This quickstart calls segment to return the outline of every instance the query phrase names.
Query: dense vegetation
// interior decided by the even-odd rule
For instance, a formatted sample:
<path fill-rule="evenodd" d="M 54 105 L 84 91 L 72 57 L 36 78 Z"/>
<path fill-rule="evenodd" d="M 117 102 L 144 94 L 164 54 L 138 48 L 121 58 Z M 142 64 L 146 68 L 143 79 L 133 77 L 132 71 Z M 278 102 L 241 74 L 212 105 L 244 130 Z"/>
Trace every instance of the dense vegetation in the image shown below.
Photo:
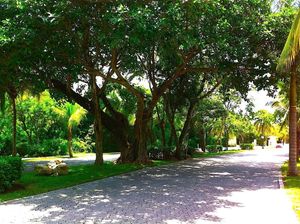
<path fill-rule="evenodd" d="M 251 85 L 259 89 L 268 89 L 272 94 L 282 76 L 275 75 L 276 61 L 283 45 L 296 10 L 290 4 L 281 5 L 275 12 L 269 0 L 233 1 L 100 1 L 23 1 L 5 0 L 1 2 L 0 29 L 0 100 L 3 112 L 1 116 L 0 145 L 1 153 L 26 156 L 65 154 L 67 150 L 72 157 L 72 151 L 92 151 L 96 153 L 96 164 L 103 164 L 103 151 L 121 151 L 119 162 L 131 162 L 144 163 L 148 161 L 148 150 L 154 147 L 175 149 L 174 156 L 181 160 L 187 146 L 204 148 L 206 144 L 228 146 L 228 138 L 236 135 L 241 143 L 251 143 L 253 139 L 268 134 L 266 129 L 264 124 L 257 118 L 257 129 L 253 124 L 253 120 L 262 114 L 253 114 L 249 105 L 247 112 L 240 112 L 237 108 L 241 101 L 246 95 Z M 80 109 L 75 120 L 71 117 L 75 110 L 71 105 Z"/>
<path fill-rule="evenodd" d="M 23 169 L 21 158 L 17 157 L 0 157 L 0 193 L 1 193 L 10 188 L 15 182 L 21 178 L 22 169 Z"/>

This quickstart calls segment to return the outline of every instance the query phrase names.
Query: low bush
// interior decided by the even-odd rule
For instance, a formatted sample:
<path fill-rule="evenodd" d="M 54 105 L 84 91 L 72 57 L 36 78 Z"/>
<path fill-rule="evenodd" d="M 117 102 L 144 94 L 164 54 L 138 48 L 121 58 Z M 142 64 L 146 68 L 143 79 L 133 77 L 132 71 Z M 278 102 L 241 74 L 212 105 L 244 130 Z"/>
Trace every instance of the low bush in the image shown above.
<path fill-rule="evenodd" d="M 74 139 L 73 142 L 72 147 L 73 145 L 73 151 L 76 152 L 92 152 L 93 149 L 91 145 L 84 141 L 82 141 L 79 139 Z"/>
<path fill-rule="evenodd" d="M 208 145 L 207 144 L 206 149 L 209 153 L 215 153 L 219 152 L 223 150 L 223 146 L 219 145 Z"/>
<path fill-rule="evenodd" d="M 240 148 L 243 150 L 253 150 L 254 149 L 254 145 L 251 143 L 242 143 L 244 144 L 240 144 Z"/>
<path fill-rule="evenodd" d="M 191 147 L 187 147 L 186 151 L 187 149 L 187 154 L 191 156 L 196 152 L 196 148 Z"/>
<path fill-rule="evenodd" d="M 173 147 L 168 147 L 160 148 L 156 147 L 152 147 L 148 149 L 148 153 L 149 159 L 154 160 L 167 160 L 173 158 L 175 153 L 175 148 Z"/>
<path fill-rule="evenodd" d="M 49 156 L 66 155 L 67 153 L 67 140 L 59 138 L 55 138 L 57 139 L 46 139 L 39 144 L 35 144 L 31 145 L 26 142 L 19 143 L 17 146 L 17 150 L 20 155 L 23 156 L 32 157 Z"/>
<path fill-rule="evenodd" d="M 21 178 L 22 168 L 23 170 L 22 161 L 20 157 L 1 156 L 3 157 L 0 157 L 0 192 L 3 192 L 8 189 L 11 188 L 15 181 Z"/>

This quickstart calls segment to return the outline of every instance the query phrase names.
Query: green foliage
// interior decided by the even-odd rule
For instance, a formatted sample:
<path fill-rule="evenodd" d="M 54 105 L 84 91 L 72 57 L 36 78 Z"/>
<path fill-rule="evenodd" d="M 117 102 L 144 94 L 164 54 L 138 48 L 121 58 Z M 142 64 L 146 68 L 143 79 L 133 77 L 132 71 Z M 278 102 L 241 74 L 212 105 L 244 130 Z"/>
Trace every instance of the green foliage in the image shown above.
<path fill-rule="evenodd" d="M 18 142 L 27 142 L 31 145 L 40 144 L 46 139 L 57 137 L 63 137 L 63 129 L 62 129 L 57 116 L 53 111 L 53 107 L 57 106 L 57 102 L 53 99 L 48 91 L 44 91 L 37 96 L 33 96 L 31 93 L 26 92 L 20 96 L 17 100 L 17 113 L 18 123 L 17 121 L 18 129 Z"/>
<path fill-rule="evenodd" d="M 259 110 L 256 114 L 255 119 L 255 123 L 254 123 L 257 128 L 257 129 L 261 135 L 262 136 L 265 138 L 271 132 L 273 127 L 274 117 L 271 113 L 265 110 Z"/>
<path fill-rule="evenodd" d="M 55 112 L 63 119 L 63 123 L 69 128 L 71 128 L 71 129 L 79 125 L 83 118 L 86 116 L 87 112 L 87 111 L 77 104 L 74 104 L 67 102 L 61 107 L 57 107 L 53 108 L 54 112 Z"/>
<path fill-rule="evenodd" d="M 223 150 L 223 146 L 221 145 L 207 145 L 206 148 L 207 149 L 209 153 L 215 153 L 219 152 Z"/>
<path fill-rule="evenodd" d="M 290 71 L 292 66 L 296 63 L 297 67 L 299 63 L 299 62 L 297 58 L 299 54 L 300 50 L 300 9 L 294 21 L 287 40 L 283 50 L 280 57 L 277 67 L 278 72 L 279 71 L 284 72 Z"/>
<path fill-rule="evenodd" d="M 93 148 L 91 145 L 86 142 L 79 139 L 74 139 L 72 145 L 73 143 L 73 148 L 74 152 L 90 152 L 88 153 L 92 152 Z"/>
<path fill-rule="evenodd" d="M 112 108 L 101 100 L 101 109 L 115 121 L 135 125 L 138 101 L 145 106 L 142 110 L 156 107 L 156 102 L 151 103 L 152 97 L 159 97 L 168 90 L 176 102 L 176 114 L 174 120 L 176 132 L 184 127 L 184 119 L 189 103 L 186 99 L 196 101 L 195 95 L 202 97 L 216 84 L 221 83 L 224 90 L 235 89 L 245 95 L 251 82 L 260 88 L 270 87 L 277 81 L 277 77 L 270 78 L 264 74 L 274 72 L 279 47 L 287 31 L 287 26 L 293 13 L 285 4 L 281 12 L 271 12 L 271 2 L 267 0 L 229 1 L 148 1 L 142 3 L 138 1 L 46 1 L 6 1 L 1 5 L 0 26 L 0 99 L 3 99 L 2 89 L 7 83 L 19 86 L 24 81 L 31 83 L 30 89 L 34 91 L 50 87 L 62 92 L 70 99 L 75 100 L 74 94 L 70 94 L 72 87 L 76 86 L 82 98 L 80 103 L 91 100 L 90 76 L 96 72 L 107 88 L 100 93 L 106 96 Z M 66 134 L 53 113 L 52 106 L 57 107 L 57 102 L 53 102 L 49 99 L 38 105 L 35 99 L 27 99 L 18 103 L 20 111 L 18 115 L 19 143 L 28 142 L 30 146 L 40 152 L 45 141 L 49 139 L 65 138 Z M 249 122 L 239 117 L 219 103 L 211 102 L 199 114 L 195 109 L 195 125 L 204 129 L 209 139 L 216 139 L 208 144 L 221 144 L 221 139 L 230 135 L 238 135 L 242 140 L 254 136 Z M 149 142 L 160 147 L 162 143 L 158 127 L 149 138 Z M 135 133 L 131 127 L 123 132 L 128 139 L 120 139 L 132 144 Z M 0 148 L 6 147 L 8 132 L 0 130 Z M 78 126 L 80 113 L 66 122 L 69 127 Z M 194 147 L 195 139 L 188 140 L 190 133 L 185 133 L 182 139 Z M 107 131 L 113 131 L 116 123 L 106 121 Z M 78 150 L 87 147 L 80 143 L 75 144 Z M 166 134 L 171 137 L 170 127 L 166 124 Z M 150 83 L 151 91 L 142 87 L 146 83 Z M 87 133 L 89 124 L 84 126 L 82 133 Z M 116 146 L 107 141 L 108 150 Z M 52 85 L 52 80 L 59 82 L 61 86 Z M 188 128 L 185 130 L 193 129 L 194 139 L 197 127 Z M 118 72 L 112 66 L 115 58 Z M 92 105 L 88 104 L 84 106 L 92 111 Z M 115 141 L 120 136 L 116 135 L 111 138 Z M 170 138 L 169 146 L 176 140 Z M 68 90 L 63 92 L 65 84 Z M 64 112 L 71 114 L 68 108 Z M 6 119 L 5 124 L 7 130 L 8 124 Z M 124 120 L 119 119 L 123 114 Z"/>
<path fill-rule="evenodd" d="M 240 144 L 241 149 L 244 150 L 253 150 L 254 149 L 254 145 L 251 143 L 244 143 Z"/>
<path fill-rule="evenodd" d="M 23 167 L 21 158 L 17 157 L 6 157 L 2 156 L 1 158 L 0 156 L 0 193 L 12 187 L 12 186 L 15 182 L 16 181 L 20 179 Z"/>
<path fill-rule="evenodd" d="M 175 151 L 175 147 L 160 147 L 162 148 L 154 147 L 150 147 L 152 148 L 148 148 L 148 155 L 149 159 L 154 160 L 168 160 L 174 158 Z"/>
<path fill-rule="evenodd" d="M 67 140 L 65 140 L 60 138 L 56 138 L 54 139 L 44 139 L 41 143 L 32 145 L 27 142 L 24 142 L 18 143 L 17 148 L 21 156 L 31 157 L 50 156 L 62 155 L 66 155 L 67 151 Z"/>

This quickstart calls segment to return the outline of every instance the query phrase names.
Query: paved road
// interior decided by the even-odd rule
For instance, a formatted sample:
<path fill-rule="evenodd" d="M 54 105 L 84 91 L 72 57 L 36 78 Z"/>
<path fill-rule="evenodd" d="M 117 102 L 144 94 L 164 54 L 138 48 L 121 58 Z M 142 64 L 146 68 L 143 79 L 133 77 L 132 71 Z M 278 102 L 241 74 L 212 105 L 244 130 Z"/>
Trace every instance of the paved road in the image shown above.
<path fill-rule="evenodd" d="M 0 204 L 1 224 L 12 223 L 121 223 L 189 223 L 210 224 L 214 223 L 233 224 L 296 224 L 297 222 L 289 201 L 284 191 L 278 188 L 279 165 L 287 159 L 286 151 L 278 150 L 259 150 L 238 154 L 212 158 L 186 161 L 157 168 L 149 168 L 124 175 L 93 182 L 16 201 Z"/>
<path fill-rule="evenodd" d="M 61 159 L 69 165 L 74 165 L 89 164 L 93 164 L 95 160 L 95 155 L 89 155 L 87 156 L 75 158 L 70 158 L 66 157 Z M 33 171 L 36 164 L 47 164 L 50 160 L 41 161 L 27 162 L 24 163 L 24 171 Z M 120 153 L 116 152 L 114 153 L 104 153 L 103 156 L 104 161 L 114 161 L 118 159 L 120 155 Z M 22 159 L 26 161 L 27 160 L 31 158 L 29 158 Z"/>

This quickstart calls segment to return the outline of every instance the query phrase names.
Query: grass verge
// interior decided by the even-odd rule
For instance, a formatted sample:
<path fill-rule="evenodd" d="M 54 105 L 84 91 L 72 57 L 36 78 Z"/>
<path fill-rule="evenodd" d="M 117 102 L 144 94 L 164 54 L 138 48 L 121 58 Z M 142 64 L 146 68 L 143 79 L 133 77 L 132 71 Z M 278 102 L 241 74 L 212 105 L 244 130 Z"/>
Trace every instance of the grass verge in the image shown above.
<path fill-rule="evenodd" d="M 300 223 L 300 176 L 292 177 L 287 176 L 288 168 L 288 163 L 286 162 L 282 167 L 282 171 L 284 182 L 284 187 L 288 194 L 291 199 L 293 205 L 293 209 L 294 209 L 297 215 L 297 217 Z M 297 164 L 298 168 L 299 170 L 300 168 L 300 163 Z"/>
<path fill-rule="evenodd" d="M 192 157 L 193 158 L 206 158 L 218 156 L 223 155 L 232 154 L 244 152 L 243 150 L 226 150 L 228 151 L 223 151 L 215 153 L 203 152 L 205 153 L 194 153 Z"/>
<path fill-rule="evenodd" d="M 40 157 L 24 158 L 23 159 L 24 162 L 31 162 L 48 161 L 55 160 L 68 159 L 70 158 L 69 155 L 64 155 L 60 156 L 54 156 Z M 72 158 L 82 158 L 90 156 L 95 156 L 95 153 L 74 153 L 74 157 Z M 105 153 L 103 154 L 112 155 L 116 153 L 114 153 Z"/>
<path fill-rule="evenodd" d="M 101 166 L 87 165 L 69 166 L 69 174 L 64 176 L 42 176 L 38 175 L 34 172 L 24 172 L 20 180 L 16 183 L 15 187 L 8 192 L 0 194 L 0 202 L 2 202 L 10 200 L 43 193 L 76 185 L 83 183 L 101 179 L 126 173 L 144 168 L 146 166 L 134 164 L 114 164 L 110 162 L 107 162 Z M 151 166 L 158 166 L 168 164 L 172 161 L 155 161 Z"/>

